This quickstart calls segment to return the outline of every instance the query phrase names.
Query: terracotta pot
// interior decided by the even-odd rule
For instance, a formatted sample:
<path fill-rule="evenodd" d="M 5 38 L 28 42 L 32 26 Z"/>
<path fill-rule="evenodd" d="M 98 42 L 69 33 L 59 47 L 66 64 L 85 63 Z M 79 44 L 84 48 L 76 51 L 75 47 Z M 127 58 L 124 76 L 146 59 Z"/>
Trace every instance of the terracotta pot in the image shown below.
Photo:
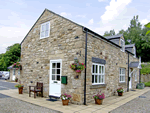
<path fill-rule="evenodd" d="M 95 104 L 98 104 L 96 100 L 97 99 L 93 99 L 95 100 Z"/>
<path fill-rule="evenodd" d="M 96 99 L 97 104 L 102 105 L 103 99 Z"/>
<path fill-rule="evenodd" d="M 123 94 L 123 92 L 118 92 L 118 96 L 122 96 Z"/>
<path fill-rule="evenodd" d="M 18 88 L 19 94 L 23 94 L 23 87 L 19 87 L 21 88 Z"/>
<path fill-rule="evenodd" d="M 67 100 L 62 100 L 62 104 L 64 105 L 68 105 L 69 99 Z"/>

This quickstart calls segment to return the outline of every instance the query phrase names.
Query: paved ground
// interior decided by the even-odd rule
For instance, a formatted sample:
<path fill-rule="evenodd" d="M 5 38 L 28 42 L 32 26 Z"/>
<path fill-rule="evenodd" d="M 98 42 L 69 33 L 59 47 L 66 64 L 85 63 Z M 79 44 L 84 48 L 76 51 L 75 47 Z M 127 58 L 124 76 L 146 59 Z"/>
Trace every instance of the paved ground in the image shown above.
<path fill-rule="evenodd" d="M 118 108 L 117 108 L 109 113 L 150 113 L 150 91 L 148 91 L 148 92 L 136 98 L 131 101 L 130 101 L 123 105 Z"/>
<path fill-rule="evenodd" d="M 58 111 L 47 108 L 43 107 L 37 105 L 22 101 L 18 99 L 14 98 L 11 97 L 0 93 L 0 113 L 61 113 Z M 12 83 L 6 82 L 2 80 L 0 80 L 0 90 L 3 90 L 6 91 L 4 90 L 17 89 L 13 86 L 17 83 Z"/>

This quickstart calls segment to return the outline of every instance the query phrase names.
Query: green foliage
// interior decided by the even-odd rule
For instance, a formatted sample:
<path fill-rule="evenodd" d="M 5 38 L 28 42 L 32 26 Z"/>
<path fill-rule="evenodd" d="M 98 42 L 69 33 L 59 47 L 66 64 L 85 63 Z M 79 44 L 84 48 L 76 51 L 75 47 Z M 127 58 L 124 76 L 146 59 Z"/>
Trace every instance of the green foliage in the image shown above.
<path fill-rule="evenodd" d="M 125 44 L 129 44 L 130 43 L 126 40 L 130 39 L 131 40 L 131 44 L 134 44 L 135 42 L 136 50 L 136 55 L 137 57 L 141 56 L 142 60 L 141 58 L 142 62 L 146 62 L 150 61 L 149 57 L 150 59 L 150 33 L 146 35 L 146 33 L 150 31 L 150 23 L 146 24 L 144 28 L 142 28 L 142 26 L 138 19 L 138 15 L 136 16 L 134 16 L 130 22 L 130 24 L 128 28 L 129 29 L 123 30 L 123 29 L 119 31 L 118 35 L 119 34 L 123 34 L 123 35 L 125 39 Z M 114 34 L 107 31 L 104 34 L 104 36 L 110 36 L 114 35 Z M 112 31 L 114 30 L 109 30 Z"/>
<path fill-rule="evenodd" d="M 145 27 L 150 28 L 150 22 L 146 24 Z M 147 36 L 150 32 L 150 31 L 149 29 L 146 33 Z"/>
<path fill-rule="evenodd" d="M 20 60 L 20 56 L 21 48 L 20 44 L 14 44 L 14 45 L 7 47 L 6 52 L 7 53 L 1 54 L 0 55 L 0 71 L 7 71 L 8 70 L 7 67 Z"/>
<path fill-rule="evenodd" d="M 144 83 L 146 87 L 150 87 L 150 81 L 148 82 L 146 82 Z"/>
<path fill-rule="evenodd" d="M 149 74 L 150 72 L 150 64 L 141 64 L 142 68 L 141 70 L 141 74 Z"/>
<path fill-rule="evenodd" d="M 114 28 L 112 31 L 111 29 L 109 33 L 107 30 L 104 34 L 104 36 L 110 36 L 115 35 L 115 33 Z"/>

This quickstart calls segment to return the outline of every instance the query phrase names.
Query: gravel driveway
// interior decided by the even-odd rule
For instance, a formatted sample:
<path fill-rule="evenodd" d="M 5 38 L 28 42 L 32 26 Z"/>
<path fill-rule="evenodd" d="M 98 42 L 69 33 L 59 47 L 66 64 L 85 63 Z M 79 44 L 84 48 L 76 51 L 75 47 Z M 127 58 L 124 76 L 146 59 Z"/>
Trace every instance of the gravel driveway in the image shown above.
<path fill-rule="evenodd" d="M 61 112 L 50 109 L 39 106 L 25 102 L 14 98 L 11 98 L 11 97 L 0 94 L 0 113 L 59 113 Z"/>
<path fill-rule="evenodd" d="M 150 113 L 150 91 L 140 96 L 141 97 L 143 98 L 136 97 L 138 98 L 136 98 L 121 106 L 117 108 L 110 112 L 111 113 Z"/>

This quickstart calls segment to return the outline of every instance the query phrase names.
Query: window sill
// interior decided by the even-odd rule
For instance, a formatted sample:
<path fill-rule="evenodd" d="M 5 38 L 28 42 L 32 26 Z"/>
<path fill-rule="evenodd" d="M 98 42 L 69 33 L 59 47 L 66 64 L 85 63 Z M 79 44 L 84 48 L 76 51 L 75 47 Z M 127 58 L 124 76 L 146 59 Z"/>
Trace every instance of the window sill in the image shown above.
<path fill-rule="evenodd" d="M 120 85 L 126 85 L 126 82 L 119 82 Z"/>
<path fill-rule="evenodd" d="M 103 88 L 106 87 L 107 84 L 94 84 L 90 86 L 90 90 L 91 89 Z"/>

